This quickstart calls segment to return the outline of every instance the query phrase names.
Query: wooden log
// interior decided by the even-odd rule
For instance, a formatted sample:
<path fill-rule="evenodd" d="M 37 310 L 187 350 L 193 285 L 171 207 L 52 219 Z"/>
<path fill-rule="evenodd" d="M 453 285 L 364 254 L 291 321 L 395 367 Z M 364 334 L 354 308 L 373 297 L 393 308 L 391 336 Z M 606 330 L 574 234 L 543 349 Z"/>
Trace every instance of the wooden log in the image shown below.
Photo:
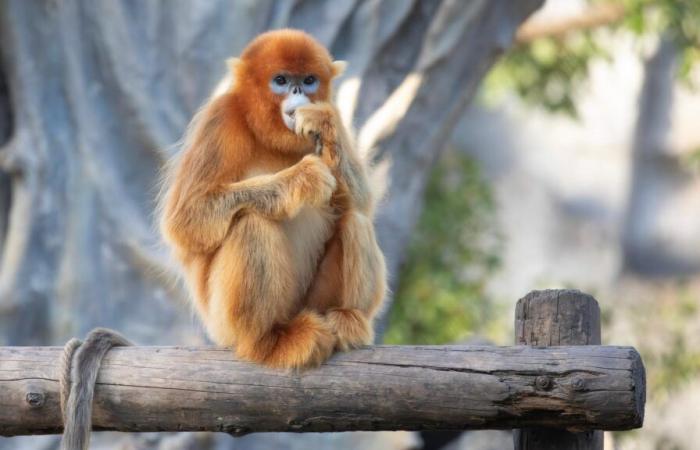
<path fill-rule="evenodd" d="M 97 380 L 93 420 L 95 430 L 144 431 L 175 431 L 196 430 L 221 431 L 237 434 L 262 431 L 316 431 L 475 429 L 548 426 L 622 430 L 641 426 L 643 404 L 644 369 L 638 353 L 631 347 L 598 346 L 549 348 L 472 346 L 376 346 L 336 355 L 318 369 L 296 374 L 270 370 L 235 360 L 229 350 L 210 348 L 144 347 L 115 348 L 106 356 Z M 62 427 L 59 405 L 58 364 L 61 347 L 0 347 L 0 435 L 58 433 Z"/>
<path fill-rule="evenodd" d="M 534 291 L 518 301 L 516 308 L 515 327 L 515 344 L 547 346 L 574 345 L 597 345 L 601 344 L 600 313 L 598 303 L 592 296 L 573 290 L 547 290 L 543 291 Z M 578 432 L 545 428 L 528 428 L 514 431 L 514 444 L 516 450 L 547 450 L 551 449 L 564 450 L 572 449 L 583 450 L 603 450 L 603 431 L 589 430 Z M 644 378 L 638 380 L 640 393 L 644 393 Z M 644 417 L 642 408 L 640 417 Z"/>

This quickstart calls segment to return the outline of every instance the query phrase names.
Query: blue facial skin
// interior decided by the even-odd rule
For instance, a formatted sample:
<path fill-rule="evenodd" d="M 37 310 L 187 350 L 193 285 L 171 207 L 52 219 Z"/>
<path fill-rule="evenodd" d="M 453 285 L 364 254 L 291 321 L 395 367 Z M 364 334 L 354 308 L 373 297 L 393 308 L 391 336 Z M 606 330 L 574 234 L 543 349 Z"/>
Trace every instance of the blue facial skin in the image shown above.
<path fill-rule="evenodd" d="M 287 73 L 277 73 L 270 81 L 270 89 L 274 94 L 285 97 L 280 103 L 281 109 L 281 118 L 285 125 L 289 130 L 294 131 L 296 122 L 295 113 L 297 108 L 311 103 L 309 96 L 317 92 L 320 82 L 316 76 L 309 74 L 295 75 Z"/>
<path fill-rule="evenodd" d="M 301 75 L 294 75 L 286 73 L 281 73 L 274 76 L 270 82 L 270 87 L 272 92 L 278 95 L 301 94 L 310 95 L 315 93 L 318 89 L 319 85 L 319 81 L 317 77 L 311 74 Z"/>

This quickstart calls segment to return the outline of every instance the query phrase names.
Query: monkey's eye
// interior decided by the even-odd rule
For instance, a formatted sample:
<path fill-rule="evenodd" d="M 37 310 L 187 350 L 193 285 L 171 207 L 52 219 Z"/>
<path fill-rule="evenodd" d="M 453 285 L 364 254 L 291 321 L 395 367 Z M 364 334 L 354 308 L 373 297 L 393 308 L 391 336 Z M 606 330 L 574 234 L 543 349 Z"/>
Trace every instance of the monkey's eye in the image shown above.
<path fill-rule="evenodd" d="M 285 76 L 281 75 L 277 75 L 273 80 L 273 82 L 279 86 L 283 86 L 287 84 L 287 79 Z"/>
<path fill-rule="evenodd" d="M 316 82 L 316 78 L 315 77 L 310 75 L 311 76 L 307 76 L 303 81 L 304 84 L 307 85 L 312 85 Z"/>

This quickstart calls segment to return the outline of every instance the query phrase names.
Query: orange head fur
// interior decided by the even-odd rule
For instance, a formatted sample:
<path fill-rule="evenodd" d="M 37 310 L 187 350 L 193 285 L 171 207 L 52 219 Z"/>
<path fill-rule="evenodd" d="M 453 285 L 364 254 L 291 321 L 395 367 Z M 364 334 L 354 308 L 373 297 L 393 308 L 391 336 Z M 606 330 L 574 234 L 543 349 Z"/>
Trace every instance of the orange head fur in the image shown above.
<path fill-rule="evenodd" d="M 245 48 L 240 57 L 231 63 L 235 81 L 231 91 L 238 100 L 237 104 L 245 110 L 245 117 L 249 128 L 260 143 L 274 149 L 289 152 L 308 152 L 313 145 L 306 139 L 298 136 L 285 125 L 280 110 L 284 97 L 273 92 L 270 87 L 271 80 L 279 73 L 285 73 L 295 76 L 313 75 L 319 82 L 318 90 L 309 96 L 310 102 L 331 101 L 331 80 L 341 73 L 344 66 L 343 62 L 334 62 L 326 49 L 310 35 L 302 31 L 289 29 L 265 32 L 256 38 Z"/>

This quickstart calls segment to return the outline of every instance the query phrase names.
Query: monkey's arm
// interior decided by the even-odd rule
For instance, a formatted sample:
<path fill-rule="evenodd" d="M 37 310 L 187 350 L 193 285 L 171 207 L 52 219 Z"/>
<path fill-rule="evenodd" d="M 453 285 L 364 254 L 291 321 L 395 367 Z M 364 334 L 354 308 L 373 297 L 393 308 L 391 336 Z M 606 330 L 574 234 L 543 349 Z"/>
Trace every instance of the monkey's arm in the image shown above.
<path fill-rule="evenodd" d="M 232 216 L 241 211 L 251 211 L 269 218 L 279 220 L 293 218 L 304 205 L 319 206 L 327 204 L 336 186 L 336 180 L 323 162 L 316 155 L 307 155 L 298 163 L 288 168 L 274 174 L 256 176 L 242 181 L 230 183 L 224 186 L 224 191 L 211 199 L 215 209 L 222 209 Z"/>
<path fill-rule="evenodd" d="M 189 252 L 206 253 L 219 246 L 227 234 L 234 216 L 240 212 L 252 212 L 274 219 L 282 219 L 294 216 L 304 204 L 314 205 L 327 203 L 336 186 L 336 181 L 328 167 L 317 156 L 309 155 L 293 166 L 274 174 L 243 179 L 255 152 L 247 128 L 231 117 L 227 97 L 223 96 L 211 102 L 195 116 L 187 132 L 182 156 L 173 167 L 166 181 L 166 195 L 161 198 L 162 204 L 161 230 L 166 240 L 182 250 Z"/>
<path fill-rule="evenodd" d="M 349 134 L 343 125 L 336 109 L 331 103 L 321 102 L 300 107 L 296 113 L 297 118 L 296 133 L 317 140 L 317 145 L 320 145 L 320 156 L 332 170 L 338 181 L 338 187 L 333 199 L 343 209 L 352 208 L 371 216 L 373 205 L 372 193 L 369 185 L 366 168 L 364 164 L 356 153 Z"/>
<path fill-rule="evenodd" d="M 199 189 L 181 193 L 179 201 L 169 201 L 164 212 L 162 226 L 164 234 L 170 241 L 185 247 L 190 251 L 206 252 L 218 246 L 224 239 L 234 217 L 240 213 L 255 213 L 274 220 L 293 218 L 304 205 L 319 206 L 327 204 L 336 186 L 336 180 L 326 165 L 316 155 L 308 155 L 295 165 L 274 174 L 257 176 L 237 182 L 226 182 L 215 188 L 203 192 Z M 188 184 L 192 185 L 203 184 L 203 179 Z"/>
<path fill-rule="evenodd" d="M 338 195 L 344 195 L 348 197 L 350 201 L 350 205 L 355 209 L 370 216 L 373 208 L 373 200 L 365 165 L 356 153 L 351 140 L 347 132 L 337 118 L 337 140 L 335 144 L 335 148 L 324 149 L 324 151 L 334 151 L 337 155 L 337 164 L 336 175 L 339 181 L 337 191 Z"/>

